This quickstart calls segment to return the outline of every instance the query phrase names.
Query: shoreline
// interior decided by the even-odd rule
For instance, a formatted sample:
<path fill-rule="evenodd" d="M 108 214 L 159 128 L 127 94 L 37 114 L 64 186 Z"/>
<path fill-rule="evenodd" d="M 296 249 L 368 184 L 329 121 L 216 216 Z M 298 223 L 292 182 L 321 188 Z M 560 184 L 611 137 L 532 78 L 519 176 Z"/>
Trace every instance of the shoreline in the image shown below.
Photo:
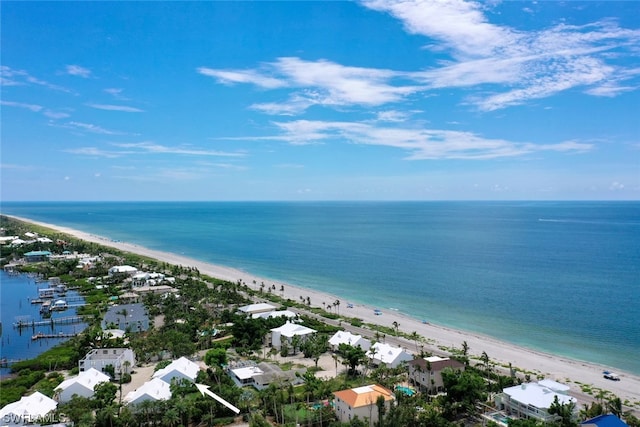
<path fill-rule="evenodd" d="M 408 315 L 396 310 L 384 310 L 381 316 L 373 314 L 374 307 L 355 303 L 352 308 L 347 308 L 347 302 L 340 297 L 309 288 L 305 288 L 280 281 L 262 278 L 237 269 L 201 261 L 172 253 L 150 249 L 134 244 L 110 239 L 70 228 L 11 215 L 5 215 L 24 222 L 42 226 L 87 241 L 115 248 L 122 251 L 134 253 L 168 263 L 197 268 L 201 273 L 211 277 L 236 283 L 239 279 L 253 289 L 259 289 L 262 282 L 268 285 L 275 285 L 276 289 L 272 293 L 283 298 L 299 301 L 301 297 L 311 299 L 312 306 L 321 307 L 323 302 L 331 303 L 339 299 L 338 313 L 343 316 L 359 318 L 364 322 L 390 327 L 397 321 L 400 330 L 407 333 L 416 332 L 426 339 L 423 350 L 437 354 L 445 352 L 439 347 L 454 348 L 461 348 L 462 342 L 466 341 L 469 348 L 469 355 L 472 364 L 483 351 L 498 365 L 506 366 L 510 363 L 516 368 L 531 373 L 531 380 L 535 381 L 538 375 L 570 385 L 573 392 L 588 396 L 580 390 L 580 385 L 585 385 L 592 389 L 600 389 L 609 391 L 620 398 L 623 403 L 628 400 L 631 405 L 640 405 L 640 375 L 617 370 L 622 381 L 614 382 L 603 378 L 602 371 L 613 368 L 590 362 L 577 360 L 516 345 L 477 333 L 452 328 L 430 323 L 424 323 Z M 415 353 L 415 345 L 406 345 L 409 351 Z M 279 291 L 284 285 L 284 292 Z"/>

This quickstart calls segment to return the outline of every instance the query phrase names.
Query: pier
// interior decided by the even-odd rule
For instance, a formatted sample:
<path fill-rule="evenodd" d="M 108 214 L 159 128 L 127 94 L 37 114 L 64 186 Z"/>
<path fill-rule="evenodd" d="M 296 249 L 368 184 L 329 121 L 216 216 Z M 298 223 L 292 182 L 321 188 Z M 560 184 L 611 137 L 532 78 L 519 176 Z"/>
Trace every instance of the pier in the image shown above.
<path fill-rule="evenodd" d="M 83 315 L 81 316 L 71 316 L 55 318 L 51 318 L 46 320 L 37 321 L 29 320 L 22 319 L 17 321 L 13 324 L 14 328 L 23 328 L 39 326 L 46 326 L 54 324 L 60 324 L 58 325 L 80 323 L 89 322 L 93 316 L 89 315 Z"/>
<path fill-rule="evenodd" d="M 55 338 L 69 338 L 74 337 L 78 335 L 78 333 L 63 333 L 61 332 L 57 334 L 47 334 L 40 332 L 32 336 L 32 340 L 44 339 Z"/>

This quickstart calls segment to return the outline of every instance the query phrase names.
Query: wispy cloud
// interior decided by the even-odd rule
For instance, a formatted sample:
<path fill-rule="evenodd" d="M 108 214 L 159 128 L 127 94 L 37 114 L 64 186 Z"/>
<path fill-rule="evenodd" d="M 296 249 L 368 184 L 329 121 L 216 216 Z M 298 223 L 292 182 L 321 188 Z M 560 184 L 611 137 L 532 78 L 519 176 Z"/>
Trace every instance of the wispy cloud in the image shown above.
<path fill-rule="evenodd" d="M 120 105 L 102 104 L 86 104 L 89 106 L 96 109 L 111 111 L 129 112 L 134 113 L 138 113 L 145 111 L 134 107 Z"/>
<path fill-rule="evenodd" d="M 66 68 L 66 73 L 70 75 L 77 76 L 84 78 L 89 78 L 91 75 L 91 70 L 88 69 L 78 65 L 67 65 Z"/>
<path fill-rule="evenodd" d="M 64 123 L 60 124 L 50 123 L 50 126 L 59 127 L 69 129 L 74 131 L 87 132 L 98 134 L 109 135 L 124 135 L 124 133 L 122 132 L 106 129 L 98 125 L 93 124 L 74 121 Z"/>
<path fill-rule="evenodd" d="M 537 31 L 526 31 L 490 23 L 483 11 L 491 5 L 479 2 L 456 0 L 441 2 L 390 0 L 365 0 L 361 3 L 369 8 L 390 14 L 402 22 L 407 31 L 438 42 L 427 46 L 429 49 L 449 52 L 454 60 L 428 70 L 422 73 L 422 82 L 432 88 L 467 87 L 482 85 L 483 92 L 494 92 L 487 95 L 478 94 L 469 98 L 469 102 L 485 112 L 525 103 L 530 100 L 547 97 L 572 88 L 583 87 L 587 94 L 599 96 L 614 96 L 639 85 L 620 84 L 621 80 L 636 78 L 617 58 L 637 58 L 637 52 L 640 47 L 640 31 L 620 28 L 615 21 L 605 20 L 582 26 L 561 24 Z M 637 68 L 637 60 L 632 66 Z"/>
<path fill-rule="evenodd" d="M 346 66 L 326 60 L 308 61 L 295 57 L 282 57 L 273 62 L 264 64 L 260 69 L 246 70 L 218 70 L 202 67 L 197 72 L 216 78 L 222 83 L 244 83 L 253 84 L 263 89 L 290 88 L 294 90 L 287 100 L 277 103 L 255 103 L 252 108 L 271 114 L 279 114 L 288 115 L 299 114 L 311 106 L 318 105 L 338 107 L 351 105 L 374 106 L 402 100 L 406 96 L 421 90 L 420 86 L 406 83 L 407 74 L 390 70 Z"/>
<path fill-rule="evenodd" d="M 172 147 L 151 142 L 140 142 L 138 143 L 118 143 L 113 145 L 118 147 L 125 148 L 142 152 L 158 154 L 172 154 L 196 156 L 208 156 L 231 157 L 241 157 L 245 156 L 245 153 L 237 152 L 227 152 L 214 150 L 210 150 L 198 148 L 194 148 L 187 146 Z"/>
<path fill-rule="evenodd" d="M 53 84 L 33 76 L 23 70 L 16 70 L 4 65 L 0 67 L 0 82 L 2 86 L 38 85 L 53 90 L 69 93 L 74 93 L 73 91 L 62 86 Z"/>
<path fill-rule="evenodd" d="M 63 112 L 48 110 L 46 110 L 42 113 L 46 116 L 52 119 L 61 119 L 70 117 L 70 114 Z"/>
<path fill-rule="evenodd" d="M 38 112 L 42 110 L 44 108 L 41 106 L 36 104 L 32 104 L 17 102 L 1 100 L 0 105 L 20 108 L 27 109 L 33 112 Z"/>
<path fill-rule="evenodd" d="M 332 122 L 299 120 L 288 122 L 279 122 L 274 124 L 282 131 L 281 135 L 272 137 L 296 145 L 325 142 L 331 140 L 344 140 L 352 143 L 393 147 L 408 152 L 406 160 L 445 159 L 487 159 L 522 156 L 534 153 L 547 151 L 572 153 L 589 151 L 593 148 L 591 144 L 569 141 L 552 144 L 537 144 L 525 142 L 516 142 L 500 139 L 485 138 L 472 132 L 435 129 L 411 129 L 399 127 L 380 127 L 368 123 L 350 122 Z"/>
<path fill-rule="evenodd" d="M 265 90 L 277 89 L 290 91 L 285 99 L 276 102 L 254 103 L 251 108 L 272 115 L 297 115 L 316 105 L 339 109 L 346 106 L 372 107 L 407 101 L 408 95 L 431 96 L 432 92 L 448 88 L 466 88 L 470 91 L 465 103 L 481 111 L 492 111 L 522 104 L 579 87 L 588 96 L 614 96 L 640 87 L 637 59 L 629 66 L 619 59 L 635 59 L 640 48 L 640 31 L 622 28 L 613 20 L 604 20 L 581 26 L 560 24 L 539 30 L 528 31 L 490 22 L 485 12 L 495 5 L 473 1 L 363 0 L 363 6 L 392 16 L 399 20 L 408 32 L 425 37 L 426 48 L 452 59 L 437 64 L 427 63 L 422 70 L 404 71 L 349 66 L 322 59 L 310 61 L 295 57 L 282 57 L 250 69 L 219 69 L 200 67 L 197 71 L 224 84 L 251 84 Z"/>
<path fill-rule="evenodd" d="M 123 95 L 123 89 L 121 88 L 107 88 L 103 90 L 103 91 L 118 100 L 123 101 L 127 101 L 130 99 Z"/>
<path fill-rule="evenodd" d="M 117 158 L 122 156 L 128 153 L 123 152 L 111 151 L 102 150 L 96 147 L 80 147 L 82 148 L 67 149 L 62 151 L 69 153 L 81 155 L 85 156 L 107 158 Z"/>

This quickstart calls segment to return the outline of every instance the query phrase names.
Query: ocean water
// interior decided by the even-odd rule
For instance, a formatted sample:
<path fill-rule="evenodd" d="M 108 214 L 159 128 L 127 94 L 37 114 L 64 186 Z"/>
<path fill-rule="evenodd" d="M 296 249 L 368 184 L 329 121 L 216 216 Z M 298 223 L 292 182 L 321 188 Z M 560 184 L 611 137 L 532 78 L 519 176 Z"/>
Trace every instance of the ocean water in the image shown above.
<path fill-rule="evenodd" d="M 238 268 L 263 277 L 338 294 L 345 301 L 364 303 L 387 309 L 392 308 L 431 323 L 477 332 L 516 344 L 585 361 L 598 363 L 640 375 L 640 320 L 640 202 L 314 202 L 74 203 L 63 203 L 2 203 L 2 213 L 27 217 L 206 261 Z"/>

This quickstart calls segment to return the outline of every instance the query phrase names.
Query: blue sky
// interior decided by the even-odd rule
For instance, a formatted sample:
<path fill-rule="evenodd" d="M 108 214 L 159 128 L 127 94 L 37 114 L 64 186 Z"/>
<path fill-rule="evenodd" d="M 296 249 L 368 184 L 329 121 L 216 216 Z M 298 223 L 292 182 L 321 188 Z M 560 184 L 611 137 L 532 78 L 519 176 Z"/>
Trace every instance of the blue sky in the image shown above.
<path fill-rule="evenodd" d="M 467 1 L 425 2 L 373 0 L 358 2 L 1 2 L 1 200 L 511 200 L 640 199 L 640 2 L 475 2 Z"/>

